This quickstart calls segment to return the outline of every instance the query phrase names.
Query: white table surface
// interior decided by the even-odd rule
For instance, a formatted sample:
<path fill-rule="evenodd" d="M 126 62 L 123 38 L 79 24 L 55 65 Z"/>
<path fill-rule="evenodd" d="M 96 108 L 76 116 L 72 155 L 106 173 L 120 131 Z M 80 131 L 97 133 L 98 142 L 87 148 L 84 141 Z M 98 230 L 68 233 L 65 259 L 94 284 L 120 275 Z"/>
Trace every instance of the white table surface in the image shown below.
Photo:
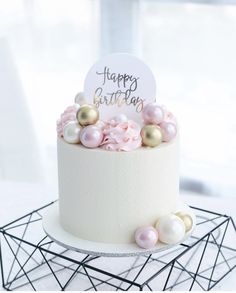
<path fill-rule="evenodd" d="M 47 203 L 57 198 L 57 193 L 56 188 L 54 189 L 43 185 L 30 183 L 24 183 L 4 182 L 0 184 L 0 227 L 12 220 L 29 212 L 34 209 Z M 205 209 L 213 210 L 222 213 L 232 216 L 236 221 L 236 199 L 230 198 L 222 199 L 224 198 L 208 197 L 204 196 L 195 194 L 186 193 L 182 194 L 182 195 L 187 203 L 190 205 L 201 207 Z M 214 290 L 232 290 L 236 289 L 236 284 L 235 280 L 236 276 L 236 269 L 224 279 L 221 283 L 216 286 Z M 3 290 L 1 286 L 0 290 Z"/>

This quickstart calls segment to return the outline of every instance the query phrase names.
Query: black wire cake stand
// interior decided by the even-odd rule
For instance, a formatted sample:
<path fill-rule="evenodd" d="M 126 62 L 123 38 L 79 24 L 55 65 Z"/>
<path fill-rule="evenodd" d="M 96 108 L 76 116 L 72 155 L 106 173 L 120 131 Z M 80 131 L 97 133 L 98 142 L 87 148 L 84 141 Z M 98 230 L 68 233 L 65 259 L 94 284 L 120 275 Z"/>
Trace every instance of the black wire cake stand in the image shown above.
<path fill-rule="evenodd" d="M 152 254 L 129 257 L 108 257 L 85 254 L 64 248 L 53 241 L 46 235 L 42 227 L 42 216 L 53 203 L 52 202 L 25 215 L 0 228 L 1 243 L 0 250 L 0 259 L 2 283 L 3 288 L 7 290 L 122 290 L 198 290 L 211 290 L 229 274 L 236 266 L 236 227 L 231 217 L 196 207 L 191 207 L 196 215 L 197 223 L 192 235 L 182 243 L 167 250 Z"/>

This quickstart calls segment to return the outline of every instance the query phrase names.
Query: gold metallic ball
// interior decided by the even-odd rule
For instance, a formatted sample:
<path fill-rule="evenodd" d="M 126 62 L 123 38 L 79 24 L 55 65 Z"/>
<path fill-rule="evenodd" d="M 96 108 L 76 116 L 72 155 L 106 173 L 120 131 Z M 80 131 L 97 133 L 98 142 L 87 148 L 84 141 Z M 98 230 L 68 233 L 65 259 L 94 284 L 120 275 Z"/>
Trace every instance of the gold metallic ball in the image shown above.
<path fill-rule="evenodd" d="M 162 132 L 160 127 L 156 125 L 146 125 L 142 128 L 141 133 L 142 141 L 143 145 L 147 146 L 152 147 L 158 146 L 162 141 Z"/>
<path fill-rule="evenodd" d="M 97 108 L 93 105 L 87 104 L 85 104 L 81 106 L 77 112 L 77 118 L 78 122 L 81 126 L 85 126 L 94 124 L 98 121 L 99 117 L 99 113 Z"/>
<path fill-rule="evenodd" d="M 174 214 L 179 217 L 184 223 L 185 227 L 185 231 L 187 232 L 191 230 L 193 226 L 193 221 L 192 217 L 188 214 L 184 212 L 178 212 Z"/>

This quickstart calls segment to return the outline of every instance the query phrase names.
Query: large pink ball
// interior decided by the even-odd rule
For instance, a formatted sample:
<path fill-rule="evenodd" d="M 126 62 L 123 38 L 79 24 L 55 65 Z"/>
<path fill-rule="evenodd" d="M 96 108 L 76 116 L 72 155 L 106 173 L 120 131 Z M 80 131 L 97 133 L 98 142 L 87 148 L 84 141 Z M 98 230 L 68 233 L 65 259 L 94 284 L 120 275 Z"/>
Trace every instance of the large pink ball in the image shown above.
<path fill-rule="evenodd" d="M 177 127 L 175 123 L 171 122 L 167 122 L 163 121 L 159 126 L 161 127 L 162 131 L 162 139 L 164 142 L 168 142 L 175 138 L 175 137 L 177 133 Z"/>
<path fill-rule="evenodd" d="M 150 226 L 146 226 L 144 227 L 138 228 L 135 233 L 135 240 L 138 246 L 145 249 L 149 249 L 153 248 L 156 244 L 158 240 L 158 233 L 156 229 L 154 227 Z"/>
<path fill-rule="evenodd" d="M 165 114 L 163 109 L 162 108 L 162 107 L 155 103 L 150 103 L 145 106 L 142 112 L 142 116 L 145 124 L 160 124 L 164 119 L 164 114 Z"/>
<path fill-rule="evenodd" d="M 174 114 L 166 109 L 164 109 L 164 121 L 169 122 L 173 122 L 171 123 L 177 124 L 177 122 L 176 117 L 173 115 Z"/>
<path fill-rule="evenodd" d="M 94 148 L 98 147 L 101 143 L 103 139 L 103 134 L 101 129 L 102 128 L 92 125 L 85 127 L 81 130 L 80 135 L 80 140 L 83 145 L 88 148 Z"/>

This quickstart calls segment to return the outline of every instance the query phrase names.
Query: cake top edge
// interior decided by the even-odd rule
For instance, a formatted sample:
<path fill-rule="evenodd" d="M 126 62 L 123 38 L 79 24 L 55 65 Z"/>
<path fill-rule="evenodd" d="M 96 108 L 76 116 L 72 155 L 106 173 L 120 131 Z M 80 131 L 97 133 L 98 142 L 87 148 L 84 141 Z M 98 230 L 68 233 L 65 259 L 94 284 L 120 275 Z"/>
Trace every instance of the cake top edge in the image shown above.
<path fill-rule="evenodd" d="M 149 147 L 141 145 L 140 147 L 133 150 L 131 151 L 133 152 L 123 151 L 111 150 L 107 151 L 106 149 L 100 147 L 94 148 L 89 148 L 85 147 L 80 143 L 75 144 L 69 143 L 67 143 L 63 137 L 57 136 L 57 144 L 60 145 L 68 146 L 68 148 L 73 148 L 78 149 L 81 151 L 89 151 L 99 153 L 110 153 L 111 155 L 120 154 L 126 155 L 127 154 L 134 153 L 147 152 L 151 152 L 151 153 L 156 151 L 166 149 L 179 142 L 179 135 L 175 135 L 177 136 L 172 140 L 169 142 L 163 142 L 157 147 Z"/>

